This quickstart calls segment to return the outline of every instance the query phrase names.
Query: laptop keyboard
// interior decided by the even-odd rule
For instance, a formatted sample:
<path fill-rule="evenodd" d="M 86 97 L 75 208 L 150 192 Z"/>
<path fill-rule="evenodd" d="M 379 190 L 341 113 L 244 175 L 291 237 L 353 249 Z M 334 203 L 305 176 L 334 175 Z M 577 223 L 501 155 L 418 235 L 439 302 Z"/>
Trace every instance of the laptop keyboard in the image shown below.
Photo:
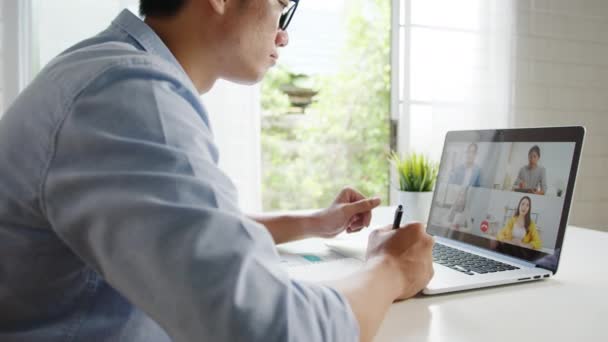
<path fill-rule="evenodd" d="M 436 243 L 433 248 L 433 256 L 434 262 L 450 268 L 468 275 L 492 273 L 520 269 L 517 267 L 513 266 L 490 259 Z"/>

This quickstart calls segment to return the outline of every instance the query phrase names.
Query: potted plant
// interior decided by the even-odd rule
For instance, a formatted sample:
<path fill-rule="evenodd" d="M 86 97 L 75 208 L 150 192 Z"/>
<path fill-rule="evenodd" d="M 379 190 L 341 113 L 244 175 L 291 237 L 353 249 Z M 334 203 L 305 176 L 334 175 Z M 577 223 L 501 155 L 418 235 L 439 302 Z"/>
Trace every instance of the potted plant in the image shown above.
<path fill-rule="evenodd" d="M 397 172 L 399 183 L 399 194 L 398 199 L 400 204 L 404 205 L 405 216 L 408 220 L 412 220 L 424 222 L 428 221 L 431 204 L 433 191 L 437 179 L 438 169 L 438 164 L 421 154 L 412 153 L 401 158 L 397 153 L 393 152 L 389 155 L 389 160 Z"/>

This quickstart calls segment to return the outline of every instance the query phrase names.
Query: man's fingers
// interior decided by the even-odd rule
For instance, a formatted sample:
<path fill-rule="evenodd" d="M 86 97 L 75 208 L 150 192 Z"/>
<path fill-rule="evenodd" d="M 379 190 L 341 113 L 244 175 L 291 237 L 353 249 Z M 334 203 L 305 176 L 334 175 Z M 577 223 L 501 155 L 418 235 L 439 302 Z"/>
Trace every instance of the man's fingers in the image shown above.
<path fill-rule="evenodd" d="M 360 192 L 355 189 L 351 187 L 346 187 L 341 190 L 339 198 L 340 197 L 345 199 L 349 202 L 352 202 L 361 200 L 366 198 L 360 193 Z"/>
<path fill-rule="evenodd" d="M 351 217 L 351 218 L 348 222 L 348 223 L 347 227 L 351 228 L 351 229 L 356 227 L 361 222 L 362 218 L 361 214 L 356 214 Z"/>
<path fill-rule="evenodd" d="M 353 224 L 357 218 L 357 215 L 353 215 L 348 221 L 345 228 L 350 229 Z"/>
<path fill-rule="evenodd" d="M 367 227 L 369 227 L 371 220 L 372 216 L 371 213 L 366 213 L 365 215 L 364 213 L 363 225 Z"/>
<path fill-rule="evenodd" d="M 358 214 L 358 219 L 351 223 L 349 227 L 349 232 L 356 232 L 360 231 L 364 228 L 369 226 L 371 218 L 371 214 Z"/>
<path fill-rule="evenodd" d="M 356 215 L 357 219 L 352 222 L 351 223 L 349 229 L 354 232 L 361 230 L 364 226 L 364 220 L 362 216 L 358 215 Z"/>
<path fill-rule="evenodd" d="M 370 198 L 361 200 L 345 205 L 344 209 L 348 216 L 352 216 L 361 213 L 365 213 L 370 211 L 376 207 L 381 204 L 381 199 L 377 197 L 373 197 L 375 198 Z"/>

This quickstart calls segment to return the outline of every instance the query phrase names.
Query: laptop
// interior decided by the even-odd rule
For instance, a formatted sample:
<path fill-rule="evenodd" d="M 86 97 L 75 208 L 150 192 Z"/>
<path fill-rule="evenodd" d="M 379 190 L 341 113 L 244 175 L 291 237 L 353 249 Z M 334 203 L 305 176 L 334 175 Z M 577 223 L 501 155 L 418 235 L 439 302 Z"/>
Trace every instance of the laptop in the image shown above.
<path fill-rule="evenodd" d="M 435 275 L 422 293 L 431 295 L 515 283 L 534 281 L 552 277 L 557 272 L 570 210 L 585 131 L 584 127 L 545 127 L 535 128 L 465 131 L 447 132 L 426 230 L 436 239 L 433 254 Z M 352 255 L 353 250 L 364 251 L 366 246 L 344 240 L 329 241 L 325 242 L 331 249 Z"/>

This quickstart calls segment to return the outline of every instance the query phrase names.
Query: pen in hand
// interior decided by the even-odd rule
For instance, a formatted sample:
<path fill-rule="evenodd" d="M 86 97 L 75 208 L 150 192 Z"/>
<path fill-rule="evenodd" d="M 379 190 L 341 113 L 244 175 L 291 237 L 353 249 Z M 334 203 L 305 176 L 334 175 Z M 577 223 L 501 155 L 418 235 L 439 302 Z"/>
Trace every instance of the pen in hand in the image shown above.
<path fill-rule="evenodd" d="M 396 210 L 395 212 L 393 225 L 392 229 L 398 229 L 400 225 L 403 212 L 403 206 L 401 205 L 399 205 Z"/>

